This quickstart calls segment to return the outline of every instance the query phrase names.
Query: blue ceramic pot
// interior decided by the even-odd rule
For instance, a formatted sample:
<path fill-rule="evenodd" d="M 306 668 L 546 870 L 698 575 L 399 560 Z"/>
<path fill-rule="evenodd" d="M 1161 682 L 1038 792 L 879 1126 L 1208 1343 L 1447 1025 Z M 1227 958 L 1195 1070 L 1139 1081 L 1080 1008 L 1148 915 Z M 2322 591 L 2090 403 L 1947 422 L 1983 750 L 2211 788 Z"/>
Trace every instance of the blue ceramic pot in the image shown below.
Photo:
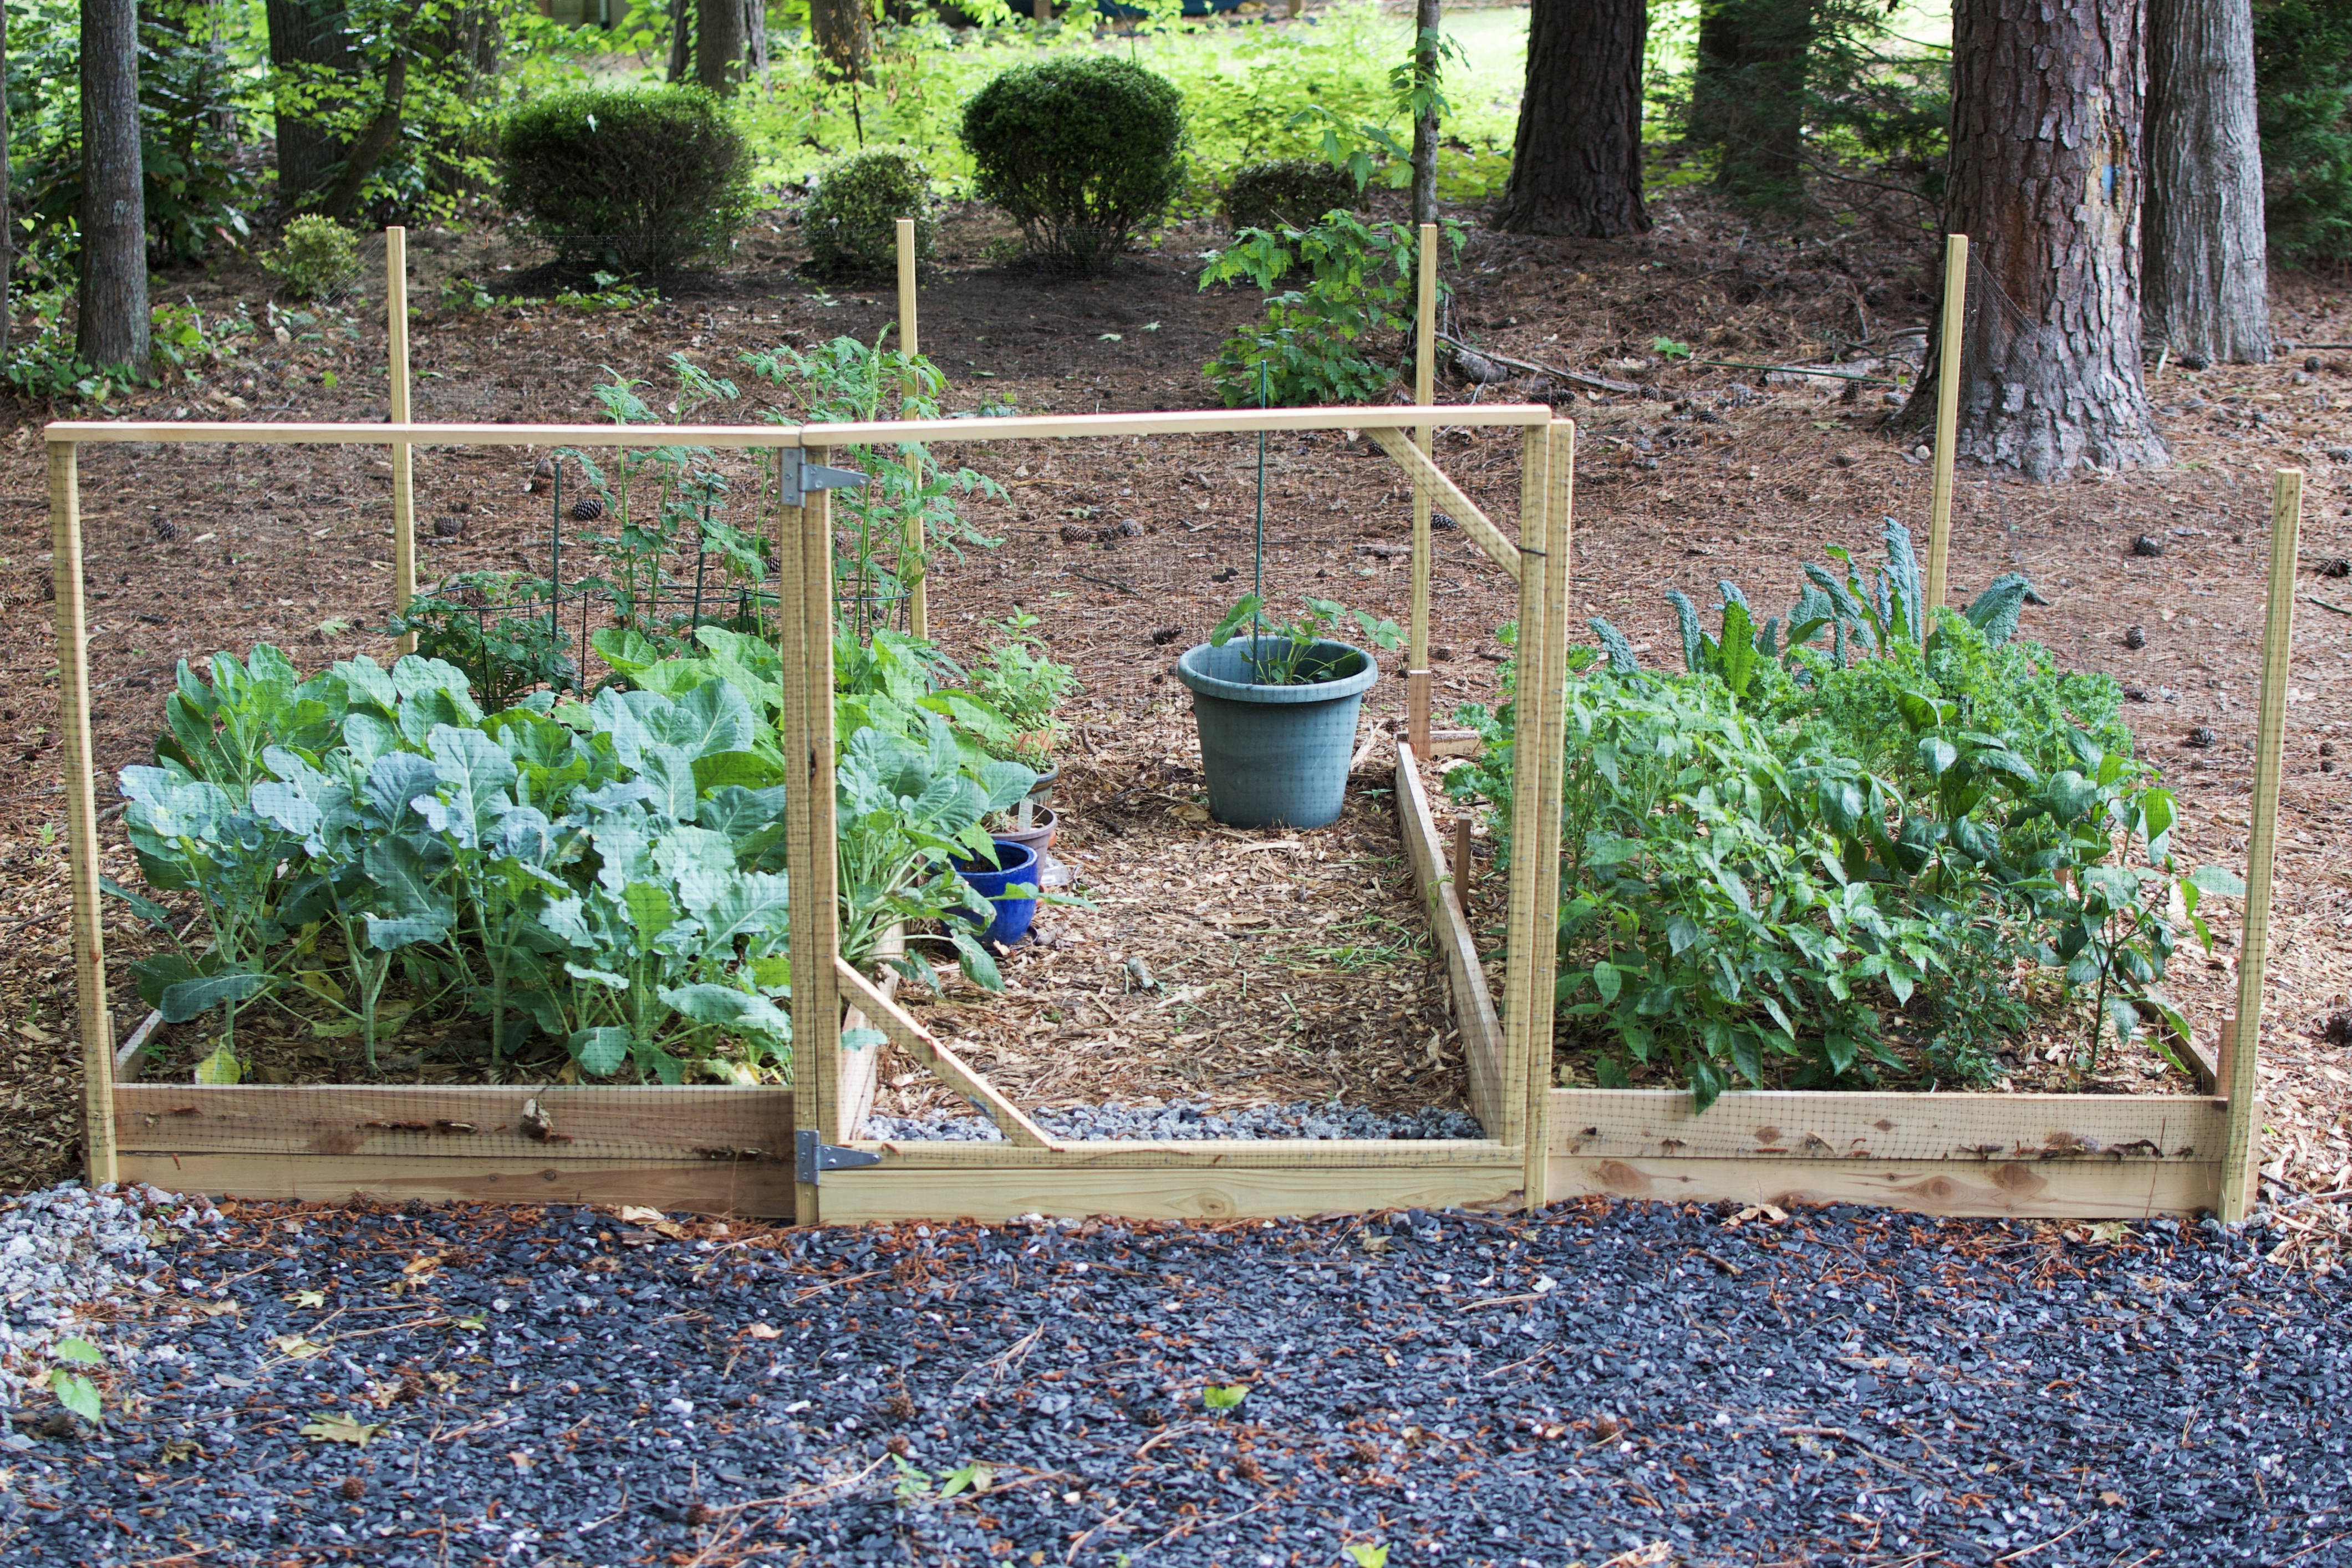
<path fill-rule="evenodd" d="M 1033 847 L 1011 839 L 994 838 L 999 863 L 993 869 L 978 860 L 956 862 L 959 873 L 971 887 L 991 900 L 996 912 L 982 934 L 984 940 L 1007 947 L 1020 940 L 1030 929 L 1036 908 L 1037 855 Z M 1026 896 L 1005 896 L 1006 888 L 1024 885 L 1031 889 Z M 964 916 L 977 923 L 978 917 Z"/>

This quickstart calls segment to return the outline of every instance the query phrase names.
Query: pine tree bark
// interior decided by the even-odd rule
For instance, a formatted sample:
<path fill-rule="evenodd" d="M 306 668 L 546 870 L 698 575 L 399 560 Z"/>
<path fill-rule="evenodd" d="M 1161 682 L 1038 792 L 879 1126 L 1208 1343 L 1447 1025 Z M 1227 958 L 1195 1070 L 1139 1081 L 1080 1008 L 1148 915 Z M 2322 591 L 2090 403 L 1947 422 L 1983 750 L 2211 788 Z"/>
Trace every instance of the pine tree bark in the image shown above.
<path fill-rule="evenodd" d="M 2143 218 L 2143 310 L 2147 335 L 2168 344 L 2174 353 L 2236 363 L 2267 363 L 2271 356 L 2262 161 L 2257 126 L 2252 6 L 2247 0 L 2148 0 L 2147 197 Z"/>
<path fill-rule="evenodd" d="M 1642 196 L 1642 73 L 1647 26 L 1645 0 L 1533 0 L 1525 86 L 1510 178 L 1493 223 L 1505 230 L 1606 238 L 1647 231 L 1651 226 Z"/>
<path fill-rule="evenodd" d="M 730 94 L 742 79 L 746 40 L 744 0 L 696 0 L 696 75 L 699 85 L 721 94 Z"/>
<path fill-rule="evenodd" d="M 1717 183 L 1739 199 L 1781 207 L 1801 202 L 1805 70 L 1813 26 L 1813 0 L 1714 0 L 1700 11 L 1688 126 L 1692 141 L 1720 150 Z"/>
<path fill-rule="evenodd" d="M 827 73 L 836 79 L 864 79 L 868 71 L 873 44 L 871 18 L 866 0 L 809 0 L 812 35 Z"/>
<path fill-rule="evenodd" d="M 123 366 L 142 378 L 150 370 L 151 333 L 137 62 L 138 37 L 136 0 L 80 0 L 80 104 L 83 170 L 77 349 L 81 357 L 99 366 Z"/>
<path fill-rule="evenodd" d="M 317 67 L 356 79 L 360 61 L 350 31 L 343 0 L 265 0 L 269 58 L 272 68 Z M 299 111 L 280 111 L 275 116 L 276 149 L 280 204 L 290 209 L 300 205 L 327 181 L 333 168 L 347 156 L 348 145 L 321 124 L 303 119 Z"/>
<path fill-rule="evenodd" d="M 2144 0 L 1957 0 L 1954 20 L 1954 90 L 1947 225 L 1971 237 L 1971 265 L 1958 392 L 1957 455 L 2047 479 L 2081 465 L 2119 468 L 2162 464 L 2168 455 L 2151 421 L 2141 368 L 2139 274 L 2141 110 L 2145 89 Z M 1938 357 L 1951 346 L 1937 342 L 1898 423 L 1909 427 L 1933 428 Z"/>

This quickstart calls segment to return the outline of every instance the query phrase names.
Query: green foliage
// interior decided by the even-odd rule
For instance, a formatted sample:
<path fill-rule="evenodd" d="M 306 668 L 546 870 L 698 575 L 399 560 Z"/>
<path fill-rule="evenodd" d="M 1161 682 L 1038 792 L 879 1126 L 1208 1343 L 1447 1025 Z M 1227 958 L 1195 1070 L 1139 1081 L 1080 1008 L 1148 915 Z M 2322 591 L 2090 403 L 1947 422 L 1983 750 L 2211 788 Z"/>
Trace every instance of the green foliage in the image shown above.
<path fill-rule="evenodd" d="M 1051 660 L 1035 628 L 1042 624 L 1039 616 L 1017 611 L 1001 624 L 1006 640 L 991 646 L 970 668 L 971 691 L 1003 719 L 1010 736 L 991 748 L 992 753 L 1043 767 L 1067 733 L 1056 712 L 1079 684 L 1073 668 Z"/>
<path fill-rule="evenodd" d="M 1402 642 L 1402 634 L 1393 622 L 1315 596 L 1301 596 L 1305 611 L 1296 621 L 1285 622 L 1265 616 L 1262 597 L 1253 592 L 1239 598 L 1210 635 L 1211 646 L 1223 647 L 1247 625 L 1252 628 L 1244 658 L 1260 684 L 1301 686 L 1342 679 L 1361 671 L 1359 652 L 1327 657 L 1318 652 L 1318 645 L 1328 641 L 1351 619 L 1363 636 L 1380 648 L 1391 650 Z"/>
<path fill-rule="evenodd" d="M 103 1365 L 103 1353 L 89 1341 L 77 1337 L 68 1337 L 58 1340 L 52 1349 L 58 1362 L 71 1364 L 52 1368 L 47 1382 L 63 1407 L 95 1426 L 102 1420 L 102 1399 L 92 1379 L 70 1367 Z"/>
<path fill-rule="evenodd" d="M 1713 152 L 1716 182 L 1745 206 L 1791 214 L 1805 206 L 1813 176 L 1834 173 L 1840 163 L 1862 164 L 1932 201 L 1940 200 L 1949 116 L 1948 46 L 1911 37 L 1896 13 L 1873 0 L 1706 0 L 1701 8 L 1686 99 L 1676 105 L 1688 142 Z"/>
<path fill-rule="evenodd" d="M 1202 1391 L 1203 1406 L 1209 1411 L 1220 1412 L 1237 1408 L 1243 1404 L 1249 1391 L 1248 1385 L 1241 1384 L 1205 1384 Z"/>
<path fill-rule="evenodd" d="M 1238 331 L 1202 370 L 1228 405 L 1296 406 L 1373 399 L 1389 384 L 1393 374 L 1367 356 L 1370 337 L 1402 331 L 1411 326 L 1416 239 L 1402 223 L 1368 224 L 1349 212 L 1332 211 L 1309 229 L 1246 229 L 1202 271 L 1202 289 L 1244 279 L 1269 292 L 1297 268 L 1308 269 L 1307 285 L 1270 297 L 1265 324 Z M 1450 220 L 1441 225 L 1444 237 L 1458 256 L 1465 232 Z M 1441 300 L 1451 292 L 1440 277 Z"/>
<path fill-rule="evenodd" d="M 279 243 L 264 259 L 264 268 L 278 283 L 282 292 L 292 299 L 309 301 L 339 299 L 360 274 L 357 237 L 335 220 L 317 216 L 301 216 L 289 221 Z"/>
<path fill-rule="evenodd" d="M 977 195 L 1001 207 L 1020 226 L 1033 256 L 1087 271 L 1104 271 L 1113 266 L 1137 228 L 1158 222 L 1180 190 L 1183 121 L 1181 94 L 1164 79 L 1124 58 L 1101 55 L 1054 58 L 1005 70 L 974 96 L 962 116 L 961 139 L 975 165 Z"/>
<path fill-rule="evenodd" d="M 644 90 L 579 89 L 530 100 L 509 118 L 499 144 L 499 164 L 505 202 L 565 258 L 625 275 L 645 275 L 660 283 L 694 258 L 726 253 L 752 206 L 750 152 L 719 98 L 699 88 L 679 86 Z"/>
<path fill-rule="evenodd" d="M 424 658 L 446 661 L 470 672 L 484 700 L 495 709 L 509 706 L 527 691 L 544 686 L 557 691 L 576 689 L 580 673 L 553 616 L 554 586 L 546 578 L 509 572 L 474 572 L 456 574 L 413 598 L 405 612 L 395 612 L 384 630 L 388 637 L 415 636 L 415 651 Z"/>
<path fill-rule="evenodd" d="M 236 63 L 218 43 L 216 12 L 194 0 L 154 0 L 140 7 L 140 103 L 143 200 L 152 251 L 158 260 L 190 261 L 242 243 L 249 234 L 247 215 L 260 198 L 250 160 L 239 156 L 241 110 Z M 33 0 L 12 8 L 8 78 L 11 152 L 20 218 L 29 215 L 35 226 L 58 246 L 63 281 L 72 277 L 82 193 L 79 67 L 80 24 L 78 6 L 59 0 Z"/>
<path fill-rule="evenodd" d="M 2210 944 L 2198 897 L 2234 891 L 2234 879 L 2209 869 L 2185 876 L 2170 852 L 2178 805 L 2131 756 L 2112 680 L 2061 671 L 2040 647 L 2011 637 L 2031 585 L 2004 578 L 1963 613 L 1924 613 L 1906 534 L 1889 522 L 1887 563 L 1867 584 L 1843 550 L 1843 580 L 1811 565 L 1782 649 L 1778 618 L 1757 629 L 1737 584 L 1720 584 L 1721 630 L 1708 637 L 1686 597 L 1670 593 L 1681 624 L 1685 675 L 1643 672 L 1614 628 L 1595 621 L 1608 658 L 1580 658 L 1568 693 L 1559 1001 L 1562 1018 L 1601 1047 L 1601 1081 L 1624 1083 L 1634 1066 L 1670 1063 L 1705 1105 L 1733 1081 L 1800 1087 L 1873 1075 L 1892 1064 L 1890 1027 L 1912 1039 L 1934 1073 L 1979 1080 L 2000 1070 L 1995 1054 L 2036 1016 L 2032 973 L 2053 979 L 2058 1000 L 2086 1004 L 2092 1020 L 2080 1065 L 2095 1072 L 2103 1039 L 2142 1039 L 2168 1058 L 2186 1027 L 2159 988 L 2183 924 Z M 1479 760 L 1448 775 L 1450 792 L 1492 802 L 1498 840 L 1508 841 L 1515 701 L 1463 710 L 1489 742 Z M 1829 627 L 1832 651 L 1811 645 Z"/>
<path fill-rule="evenodd" d="M 1225 217 L 1234 230 L 1313 227 L 1328 211 L 1352 206 L 1360 185 L 1347 171 L 1322 161 L 1307 159 L 1284 159 L 1248 163 L 1234 172 L 1225 193 Z"/>
<path fill-rule="evenodd" d="M 930 261 L 935 231 L 934 197 L 927 172 L 914 157 L 905 152 L 877 150 L 853 155 L 824 172 L 802 216 L 802 227 L 816 271 L 835 278 L 889 272 L 896 265 L 898 220 L 914 218 L 916 261 Z"/>
<path fill-rule="evenodd" d="M 2337 260 L 2352 249 L 2352 0 L 2264 0 L 2253 9 L 2258 127 L 2263 175 L 2266 230 L 2273 257 L 2294 266 Z"/>
<path fill-rule="evenodd" d="M 959 561 L 966 545 L 992 549 L 999 542 L 979 531 L 965 517 L 959 501 L 976 494 L 1002 500 L 1005 493 L 996 482 L 971 469 L 944 469 L 923 443 L 905 442 L 887 447 L 853 446 L 835 449 L 833 463 L 865 473 L 866 484 L 834 492 L 835 518 L 847 531 L 848 546 L 835 553 L 836 589 L 847 620 L 861 631 L 890 619 L 940 551 Z M 764 380 L 787 389 L 802 412 L 771 416 L 828 423 L 937 418 L 946 377 L 929 359 L 845 336 L 803 352 L 787 346 L 743 355 L 741 363 Z"/>

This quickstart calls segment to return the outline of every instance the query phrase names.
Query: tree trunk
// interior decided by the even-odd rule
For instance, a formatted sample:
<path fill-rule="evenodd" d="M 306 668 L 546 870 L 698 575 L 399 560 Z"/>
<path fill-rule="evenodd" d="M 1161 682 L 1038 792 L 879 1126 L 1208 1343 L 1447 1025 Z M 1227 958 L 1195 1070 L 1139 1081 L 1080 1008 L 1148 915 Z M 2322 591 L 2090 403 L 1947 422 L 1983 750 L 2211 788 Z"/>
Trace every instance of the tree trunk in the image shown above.
<path fill-rule="evenodd" d="M 317 67 L 356 79 L 360 63 L 349 32 L 343 0 L 265 0 L 269 58 L 272 68 Z M 331 169 L 346 157 L 348 147 L 323 126 L 282 110 L 276 115 L 276 148 L 280 203 L 288 208 L 297 207 L 326 181 Z"/>
<path fill-rule="evenodd" d="M 1510 179 L 1495 217 L 1495 226 L 1510 231 L 1608 238 L 1646 231 L 1651 226 L 1642 196 L 1641 145 L 1642 76 L 1647 22 L 1644 0 L 1534 0 L 1528 47 L 1527 76 Z"/>
<path fill-rule="evenodd" d="M 1801 203 L 1805 72 L 1813 27 L 1813 0 L 1714 0 L 1700 12 L 1689 123 L 1692 141 L 1720 150 L 1717 183 L 1740 200 L 1783 208 Z"/>
<path fill-rule="evenodd" d="M 13 208 L 10 195 L 12 173 L 8 154 L 9 119 L 7 107 L 6 13 L 5 0 L 0 0 L 0 356 L 5 356 L 10 348 L 14 240 Z"/>
<path fill-rule="evenodd" d="M 2047 479 L 2081 464 L 2120 468 L 2165 463 L 2168 450 L 2152 426 L 2142 374 L 2139 322 L 2140 114 L 2144 88 L 2144 0 L 2079 0 L 2055 6 L 2040 0 L 1958 0 L 1955 7 L 1953 121 L 1947 205 L 1948 226 L 1971 237 L 1971 263 L 1958 395 L 1957 454 Z M 1900 419 L 1908 427 L 1933 427 L 1938 342 Z"/>
<path fill-rule="evenodd" d="M 1436 37 L 1440 23 L 1440 0 L 1416 0 L 1416 30 L 1413 68 L 1416 89 L 1423 95 L 1422 110 L 1414 119 L 1412 168 L 1411 206 L 1414 225 L 1436 222 L 1435 174 L 1439 126 L 1434 100 L 1440 66 Z"/>
<path fill-rule="evenodd" d="M 746 37 L 743 0 L 696 0 L 696 50 L 697 79 L 701 86 L 722 94 L 730 94 L 742 79 Z"/>
<path fill-rule="evenodd" d="M 136 0 L 80 0 L 80 76 L 83 181 L 77 349 L 81 357 L 99 366 L 123 366 L 142 379 L 149 372 L 151 339 L 137 60 L 138 37 Z"/>
<path fill-rule="evenodd" d="M 770 68 L 765 0 L 740 0 L 744 27 L 748 43 L 745 58 L 748 76 L 753 79 L 764 79 Z"/>
<path fill-rule="evenodd" d="M 809 0 L 812 35 L 827 73 L 837 79 L 864 79 L 867 73 L 873 45 L 871 24 L 866 0 Z"/>
<path fill-rule="evenodd" d="M 668 17 L 672 32 L 666 80 L 674 84 L 687 79 L 694 64 L 693 37 L 696 10 L 695 0 L 668 0 Z"/>
<path fill-rule="evenodd" d="M 348 217 L 370 175 L 399 138 L 402 123 L 409 56 L 404 46 L 393 57 L 386 74 L 382 106 L 361 138 L 352 145 L 341 173 L 318 207 L 322 215 L 341 221 Z"/>
<path fill-rule="evenodd" d="M 2252 8 L 2247 0 L 2149 0 L 2146 207 L 2142 217 L 2144 317 L 2147 331 L 2168 343 L 2175 354 L 2236 363 L 2268 363 L 2273 347 L 2267 307 L 2263 190 L 2257 128 Z"/>

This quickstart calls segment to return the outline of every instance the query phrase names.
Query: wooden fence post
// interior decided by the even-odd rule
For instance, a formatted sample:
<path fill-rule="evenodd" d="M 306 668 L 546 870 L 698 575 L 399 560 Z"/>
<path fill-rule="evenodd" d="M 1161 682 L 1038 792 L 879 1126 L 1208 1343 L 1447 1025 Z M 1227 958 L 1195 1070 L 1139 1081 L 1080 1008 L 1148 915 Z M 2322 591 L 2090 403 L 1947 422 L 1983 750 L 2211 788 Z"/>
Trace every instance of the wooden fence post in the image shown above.
<path fill-rule="evenodd" d="M 1411 617 L 1407 668 L 1408 734 L 1416 757 L 1429 755 L 1431 722 L 1430 614 L 1432 572 L 1431 496 L 1428 485 L 1415 481 L 1412 493 Z M 1437 247 L 1437 227 L 1432 223 L 1419 227 L 1418 244 L 1414 396 L 1417 406 L 1430 406 L 1433 399 Z M 1423 424 L 1409 437 L 1424 454 L 1432 453 L 1434 426 Z"/>
<path fill-rule="evenodd" d="M 1559 896 L 1561 822 L 1565 747 L 1565 691 L 1572 572 L 1572 509 L 1577 426 L 1564 419 L 1548 426 L 1547 499 L 1542 513 L 1542 557 L 1528 557 L 1523 581 L 1539 583 L 1538 597 L 1544 607 L 1540 643 L 1532 647 L 1521 638 L 1522 671 L 1535 659 L 1542 700 L 1532 760 L 1523 747 L 1518 765 L 1533 763 L 1536 773 L 1535 816 L 1516 825 L 1519 848 L 1532 858 L 1530 926 L 1523 961 L 1529 969 L 1520 988 L 1528 998 L 1523 1045 L 1527 1110 L 1521 1132 L 1526 1142 L 1526 1201 L 1532 1209 L 1548 1201 L 1549 1133 Z"/>
<path fill-rule="evenodd" d="M 389 417 L 392 424 L 402 426 L 412 422 L 404 226 L 394 226 L 385 230 L 389 377 Z M 405 613 L 414 596 L 415 584 L 415 521 L 412 447 L 405 440 L 391 443 L 394 529 L 394 605 L 395 614 Z M 416 640 L 412 633 L 402 637 L 397 647 L 402 654 L 414 652 Z"/>
<path fill-rule="evenodd" d="M 784 622 L 782 748 L 786 761 L 786 826 L 791 885 L 790 946 L 793 983 L 791 1007 L 794 1041 L 793 1074 L 794 1129 L 829 1143 L 838 1137 L 840 987 L 835 966 L 839 942 L 834 788 L 832 524 L 829 490 L 806 491 L 801 508 L 782 508 L 783 533 L 779 567 L 780 618 Z M 801 1183 L 797 1188 L 796 1215 L 802 1224 L 820 1223 L 823 1209 L 815 1183 Z M 806 463 L 823 464 L 830 451 L 813 447 L 802 454 Z"/>
<path fill-rule="evenodd" d="M 1965 325 L 1969 238 L 1965 234 L 1948 235 L 1938 366 L 1938 390 L 1933 457 L 1931 512 L 1925 591 L 1927 610 L 1930 613 L 1944 606 L 1947 595 L 1948 547 L 1953 486 L 1958 384 Z"/>
<path fill-rule="evenodd" d="M 72 940 L 84 1075 L 83 1128 L 86 1178 L 93 1186 L 117 1180 L 112 1036 L 104 958 L 95 799 L 77 446 L 61 442 L 47 446 L 62 747 L 62 781 L 68 817 Z"/>
<path fill-rule="evenodd" d="M 2235 1038 L 2221 1085 L 2228 1112 L 2217 1212 L 2225 1224 L 2244 1218 L 2258 1194 L 2252 1169 L 2258 1163 L 2258 1074 L 2285 705 L 2290 671 L 2295 568 L 2304 474 L 2290 468 L 2275 474 L 2254 778 L 2250 825 L 2244 921 L 2240 949 Z"/>
<path fill-rule="evenodd" d="M 904 353 L 911 360 L 919 353 L 915 219 L 900 217 L 896 224 L 899 328 Z M 915 637 L 928 637 L 928 543 L 919 512 L 905 521 L 900 550 L 900 574 L 903 579 L 907 562 L 912 560 L 918 572 L 909 588 L 908 629 Z M 909 451 L 906 464 L 919 489 L 921 477 L 921 458 Z M 907 391 L 915 391 L 915 378 L 909 374 Z"/>

